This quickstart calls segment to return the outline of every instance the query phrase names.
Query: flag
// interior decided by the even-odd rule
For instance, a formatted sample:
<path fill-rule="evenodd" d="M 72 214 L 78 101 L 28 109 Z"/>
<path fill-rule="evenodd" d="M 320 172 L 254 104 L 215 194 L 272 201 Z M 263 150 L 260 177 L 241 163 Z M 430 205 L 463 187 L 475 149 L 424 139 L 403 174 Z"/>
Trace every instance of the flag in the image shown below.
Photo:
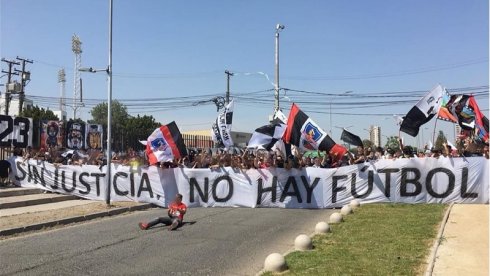
<path fill-rule="evenodd" d="M 438 119 L 456 123 L 458 122 L 457 118 L 455 117 L 449 109 L 449 103 L 453 101 L 452 100 L 454 96 L 450 96 L 448 92 L 444 89 L 441 106 L 438 113 Z"/>
<path fill-rule="evenodd" d="M 438 112 L 441 105 L 443 94 L 443 87 L 440 85 L 438 85 L 434 88 L 426 95 L 408 112 L 403 121 L 400 127 L 400 131 L 402 131 L 414 137 L 418 135 L 419 127 L 431 120 Z"/>
<path fill-rule="evenodd" d="M 398 115 L 393 115 L 393 119 L 394 119 L 397 126 L 400 126 L 403 122 L 404 117 L 402 117 Z"/>
<path fill-rule="evenodd" d="M 212 138 L 214 142 L 218 148 L 223 148 L 227 149 L 233 145 L 231 134 L 232 123 L 233 111 L 234 104 L 232 100 L 218 116 L 215 122 L 212 127 Z"/>
<path fill-rule="evenodd" d="M 472 110 L 475 116 L 474 117 L 474 127 L 477 139 L 483 142 L 488 143 L 489 133 L 489 124 L 488 119 L 481 111 L 474 97 L 475 96 L 470 96 L 468 102 L 468 108 Z"/>
<path fill-rule="evenodd" d="M 312 120 L 293 103 L 288 119 L 286 131 L 283 137 L 285 142 L 297 146 L 301 150 L 317 150 L 326 151 L 332 154 L 341 156 L 346 153 L 347 149 L 337 144 Z"/>
<path fill-rule="evenodd" d="M 360 137 L 346 130 L 344 128 L 340 139 L 345 142 L 353 145 L 363 147 L 363 145 L 362 141 Z"/>
<path fill-rule="evenodd" d="M 265 149 L 269 151 L 282 137 L 286 129 L 286 124 L 282 123 L 283 122 L 275 118 L 270 124 L 257 128 L 252 135 L 247 147 L 251 148 L 255 148 L 257 147 Z"/>
<path fill-rule="evenodd" d="M 488 141 L 488 120 L 481 111 L 474 97 L 469 95 L 452 95 L 447 103 L 447 108 L 450 113 L 456 118 L 455 122 L 459 124 L 463 130 L 470 131 L 475 130 L 476 141 L 477 140 L 487 143 Z"/>
<path fill-rule="evenodd" d="M 86 147 L 88 149 L 102 149 L 103 141 L 103 129 L 102 125 L 98 124 L 87 124 L 85 133 Z"/>
<path fill-rule="evenodd" d="M 273 149 L 277 142 L 281 140 L 286 129 L 287 117 L 279 110 L 274 113 L 273 119 L 269 124 L 256 129 L 252 135 L 247 147 L 250 148 L 257 148 L 265 149 L 269 151 Z"/>
<path fill-rule="evenodd" d="M 282 111 L 278 110 L 277 110 L 274 115 L 273 118 L 275 119 L 279 119 L 282 123 L 287 124 L 288 120 L 288 119 Z"/>
<path fill-rule="evenodd" d="M 164 125 L 154 130 L 154 131 L 147 139 L 146 148 L 146 152 L 149 160 L 150 166 L 158 162 L 164 162 L 171 161 L 174 159 L 179 159 L 187 155 L 187 150 L 184 141 L 180 132 L 175 122 L 171 122 L 170 124 Z"/>
<path fill-rule="evenodd" d="M 84 122 L 70 121 L 68 122 L 67 123 L 67 130 L 66 134 L 67 148 L 70 149 L 74 149 L 76 150 L 85 148 L 84 142 L 85 138 L 85 130 L 86 132 L 85 124 Z"/>
<path fill-rule="evenodd" d="M 63 148 L 64 136 L 63 121 L 48 121 L 44 120 L 41 121 L 40 148 L 45 148 L 45 149 L 53 147 Z"/>

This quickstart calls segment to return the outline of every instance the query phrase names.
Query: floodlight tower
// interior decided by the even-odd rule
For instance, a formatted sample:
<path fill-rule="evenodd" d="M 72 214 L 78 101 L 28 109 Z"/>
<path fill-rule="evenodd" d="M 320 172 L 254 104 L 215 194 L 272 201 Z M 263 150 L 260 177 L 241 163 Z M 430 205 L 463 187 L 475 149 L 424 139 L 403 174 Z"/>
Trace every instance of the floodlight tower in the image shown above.
<path fill-rule="evenodd" d="M 77 111 L 80 106 L 81 98 L 79 102 L 79 98 L 81 94 L 80 88 L 81 90 L 80 83 L 80 73 L 79 69 L 81 68 L 81 55 L 82 51 L 81 46 L 82 42 L 81 42 L 79 37 L 75 34 L 72 37 L 72 50 L 75 56 L 74 80 L 73 103 L 73 119 L 76 119 L 77 115 Z"/>
<path fill-rule="evenodd" d="M 60 94 L 59 109 L 62 115 L 65 111 L 65 90 L 66 76 L 64 68 L 63 68 L 59 70 L 58 75 L 58 81 L 60 84 Z"/>

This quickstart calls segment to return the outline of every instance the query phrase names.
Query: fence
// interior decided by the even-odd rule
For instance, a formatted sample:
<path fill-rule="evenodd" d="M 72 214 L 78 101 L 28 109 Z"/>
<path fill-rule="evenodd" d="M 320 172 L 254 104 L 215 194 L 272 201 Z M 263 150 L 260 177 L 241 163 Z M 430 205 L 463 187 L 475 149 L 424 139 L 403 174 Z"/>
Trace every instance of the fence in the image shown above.
<path fill-rule="evenodd" d="M 184 142 L 187 147 L 204 148 L 211 148 L 215 145 L 214 144 L 210 136 L 201 135 L 183 134 L 182 135 Z"/>

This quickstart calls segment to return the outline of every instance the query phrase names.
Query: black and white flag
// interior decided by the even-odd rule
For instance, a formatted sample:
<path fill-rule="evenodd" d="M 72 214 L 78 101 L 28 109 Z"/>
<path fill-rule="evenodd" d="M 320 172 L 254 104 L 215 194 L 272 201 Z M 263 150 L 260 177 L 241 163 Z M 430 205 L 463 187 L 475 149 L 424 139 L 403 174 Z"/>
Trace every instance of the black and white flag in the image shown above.
<path fill-rule="evenodd" d="M 216 146 L 215 147 L 228 149 L 228 148 L 233 146 L 233 143 L 231 135 L 232 122 L 234 102 L 233 103 L 233 99 L 218 116 L 215 122 L 212 127 L 212 138 Z"/>
<path fill-rule="evenodd" d="M 341 140 L 349 144 L 351 144 L 357 146 L 363 147 L 363 145 L 362 141 L 360 137 L 344 129 L 341 135 Z"/>
<path fill-rule="evenodd" d="M 257 128 L 252 135 L 247 147 L 250 148 L 256 148 L 268 150 L 271 150 L 276 143 L 281 140 L 287 126 L 284 121 L 288 121 L 286 117 L 281 111 L 277 111 L 272 122 L 271 120 L 270 124 Z"/>
<path fill-rule="evenodd" d="M 284 133 L 286 129 L 286 125 L 279 120 L 275 119 L 270 124 L 257 128 L 252 135 L 247 147 L 252 148 L 257 148 L 264 149 L 268 151 L 271 150 L 274 145 L 280 140 L 281 140 Z"/>
<path fill-rule="evenodd" d="M 419 130 L 420 126 L 426 123 L 432 119 L 438 112 L 442 103 L 444 88 L 440 85 L 438 85 L 434 88 L 417 103 L 407 114 L 404 118 L 402 124 L 401 122 L 400 130 L 414 137 L 418 135 Z"/>

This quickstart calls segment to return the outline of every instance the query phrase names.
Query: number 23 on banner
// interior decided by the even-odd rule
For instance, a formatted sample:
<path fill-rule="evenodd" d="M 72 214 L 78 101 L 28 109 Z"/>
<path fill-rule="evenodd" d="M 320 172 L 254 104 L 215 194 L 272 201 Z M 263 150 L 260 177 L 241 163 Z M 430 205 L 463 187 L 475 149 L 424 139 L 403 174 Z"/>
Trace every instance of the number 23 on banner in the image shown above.
<path fill-rule="evenodd" d="M 13 117 L 5 115 L 0 115 L 0 147 L 8 147 L 12 146 L 26 148 L 29 144 L 29 131 L 31 128 L 31 120 L 27 118 L 19 117 Z"/>

